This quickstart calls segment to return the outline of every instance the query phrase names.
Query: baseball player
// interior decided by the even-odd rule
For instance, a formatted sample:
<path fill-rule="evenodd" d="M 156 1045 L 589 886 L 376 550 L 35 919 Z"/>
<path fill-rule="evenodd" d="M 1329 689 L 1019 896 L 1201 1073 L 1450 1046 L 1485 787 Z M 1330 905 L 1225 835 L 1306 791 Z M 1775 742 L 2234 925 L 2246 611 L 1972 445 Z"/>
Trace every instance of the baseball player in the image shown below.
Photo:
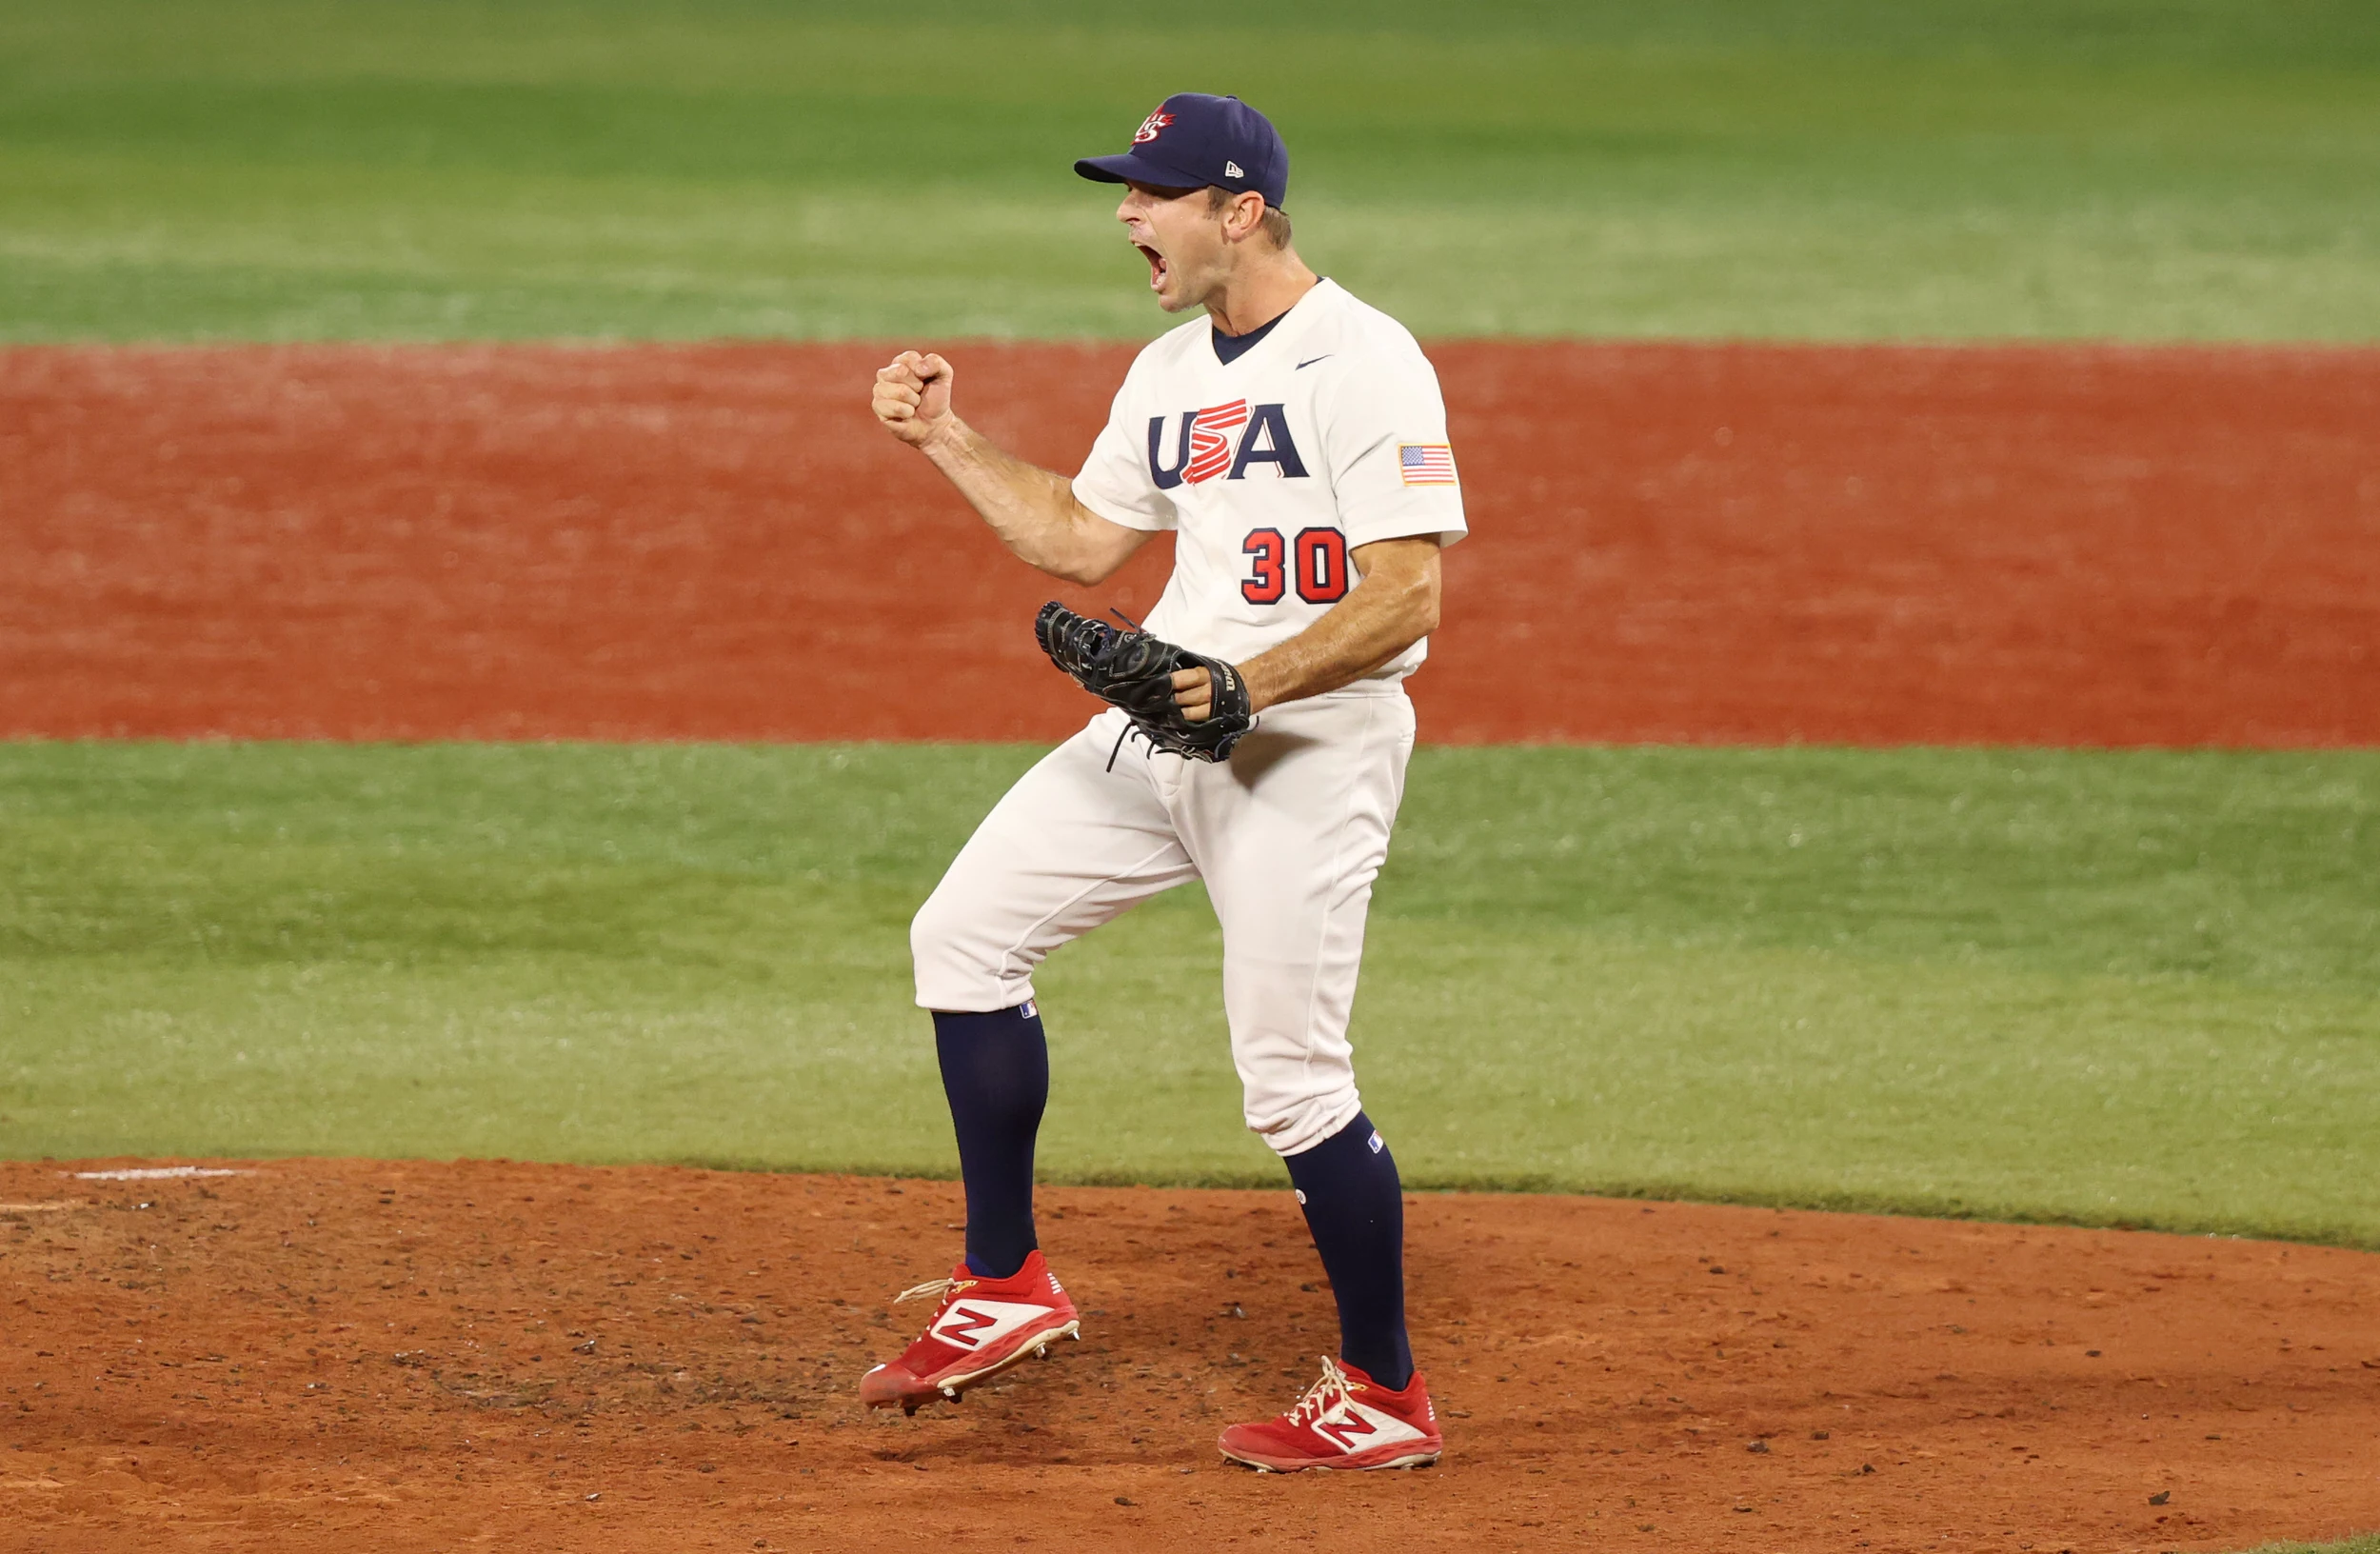
<path fill-rule="evenodd" d="M 1121 630 L 1050 605 L 1038 627 L 1052 660 L 1113 704 L 1021 778 L 982 822 L 913 923 L 917 1003 L 931 1012 L 967 1197 L 964 1258 L 950 1275 L 903 1294 L 940 1300 L 921 1338 L 862 1380 L 865 1404 L 907 1409 L 968 1387 L 1079 1331 L 1079 1314 L 1038 1248 L 1031 1205 L 1035 1138 L 1047 1096 L 1048 1059 L 1031 975 L 1050 951 L 1173 885 L 1202 879 L 1223 928 L 1223 995 L 1247 1125 L 1282 1156 L 1338 1302 L 1342 1345 L 1287 1413 L 1223 1432 L 1224 1457 L 1263 1469 L 1405 1467 L 1436 1462 L 1443 1440 L 1404 1328 L 1401 1196 L 1395 1161 L 1360 1106 L 1346 1038 L 1372 886 L 1385 856 L 1416 727 L 1401 680 L 1421 663 L 1438 612 L 1440 549 L 1466 530 L 1436 373 L 1405 329 L 1309 269 L 1291 244 L 1285 147 L 1266 117 L 1236 98 L 1180 93 L 1147 117 L 1125 152 L 1078 161 L 1081 177 L 1124 186 L 1118 212 L 1163 309 L 1201 312 L 1140 352 L 1081 471 L 1071 479 L 1013 459 L 954 413 L 954 367 L 939 355 L 905 350 L 877 374 L 872 408 L 889 431 L 931 459 L 1021 560 L 1078 586 L 1101 583 L 1158 530 L 1177 533 L 1173 575 L 1143 628 Z"/>

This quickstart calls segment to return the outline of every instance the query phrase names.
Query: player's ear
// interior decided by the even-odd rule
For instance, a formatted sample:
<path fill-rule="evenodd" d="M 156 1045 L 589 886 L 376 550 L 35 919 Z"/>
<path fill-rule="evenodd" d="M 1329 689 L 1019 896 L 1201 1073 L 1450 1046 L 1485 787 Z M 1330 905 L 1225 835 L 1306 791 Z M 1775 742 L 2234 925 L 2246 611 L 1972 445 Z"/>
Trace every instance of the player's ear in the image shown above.
<path fill-rule="evenodd" d="M 1261 223 L 1264 209 L 1263 196 L 1253 191 L 1244 191 L 1233 196 L 1225 210 L 1225 234 L 1230 241 L 1242 241 L 1253 235 Z"/>

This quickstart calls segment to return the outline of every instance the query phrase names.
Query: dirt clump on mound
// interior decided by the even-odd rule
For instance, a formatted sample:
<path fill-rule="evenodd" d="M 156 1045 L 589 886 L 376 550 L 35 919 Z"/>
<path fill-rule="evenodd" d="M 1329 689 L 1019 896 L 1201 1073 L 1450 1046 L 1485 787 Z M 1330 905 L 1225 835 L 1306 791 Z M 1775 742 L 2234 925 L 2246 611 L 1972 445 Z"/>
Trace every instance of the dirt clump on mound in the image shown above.
<path fill-rule="evenodd" d="M 905 1343 L 920 1308 L 887 1303 L 956 1254 L 961 1200 L 954 1185 L 668 1169 L 282 1160 L 192 1177 L 83 1178 L 103 1166 L 0 1165 L 0 1549 L 445 1549 L 467 1542 L 582 1550 L 842 1548 L 871 1544 L 1070 1548 L 2225 1549 L 2380 1525 L 2380 1260 L 2364 1253 L 2252 1242 L 1540 1196 L 1417 1195 L 1410 1205 L 1415 1345 L 1447 1424 L 1448 1459 L 1426 1472 L 1272 1478 L 1222 1465 L 1211 1444 L 1222 1424 L 1286 1406 L 1335 1332 L 1329 1296 L 1288 1193 L 1053 1188 L 1044 1197 L 1043 1243 L 1085 1314 L 1085 1342 L 914 1420 L 858 1407 L 857 1377 Z"/>

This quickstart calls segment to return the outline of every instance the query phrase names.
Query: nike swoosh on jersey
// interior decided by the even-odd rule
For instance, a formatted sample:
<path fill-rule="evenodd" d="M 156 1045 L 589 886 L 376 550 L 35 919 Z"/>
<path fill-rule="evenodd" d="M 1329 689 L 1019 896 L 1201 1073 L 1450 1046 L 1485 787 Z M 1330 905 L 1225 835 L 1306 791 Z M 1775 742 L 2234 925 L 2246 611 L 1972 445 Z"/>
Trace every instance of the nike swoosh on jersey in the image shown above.
<path fill-rule="evenodd" d="M 1317 362 L 1327 359 L 1332 353 L 1323 354 L 1296 364 L 1295 369 L 1300 369 Z"/>

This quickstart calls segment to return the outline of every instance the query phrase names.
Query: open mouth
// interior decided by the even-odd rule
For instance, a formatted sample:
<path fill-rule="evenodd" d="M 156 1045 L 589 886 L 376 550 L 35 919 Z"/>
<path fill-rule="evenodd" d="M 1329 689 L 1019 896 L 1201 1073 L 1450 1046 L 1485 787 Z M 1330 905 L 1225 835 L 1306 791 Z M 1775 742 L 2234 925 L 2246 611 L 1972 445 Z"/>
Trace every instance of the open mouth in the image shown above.
<path fill-rule="evenodd" d="M 1134 247 L 1139 250 L 1150 268 L 1149 287 L 1154 291 L 1161 291 L 1168 270 L 1167 261 L 1160 253 L 1146 245 L 1135 243 Z"/>

